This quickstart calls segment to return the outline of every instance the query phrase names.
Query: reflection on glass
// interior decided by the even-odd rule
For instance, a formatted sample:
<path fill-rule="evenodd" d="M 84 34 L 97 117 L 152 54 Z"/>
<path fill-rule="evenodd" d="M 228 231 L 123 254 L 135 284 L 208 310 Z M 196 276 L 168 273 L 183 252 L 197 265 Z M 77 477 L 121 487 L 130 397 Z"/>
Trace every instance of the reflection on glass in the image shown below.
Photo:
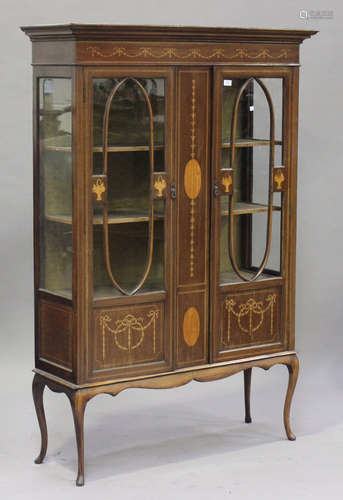
<path fill-rule="evenodd" d="M 133 79 L 129 79 L 120 89 L 112 104 L 109 125 L 109 137 L 108 142 L 110 146 L 149 146 L 149 117 L 145 100 L 141 91 Z M 146 78 L 148 79 L 136 78 L 143 86 L 148 94 L 152 108 L 154 124 L 154 139 L 156 147 L 164 145 L 164 115 L 165 111 L 164 90 L 164 78 Z M 123 78 L 93 79 L 93 128 L 94 146 L 102 146 L 103 138 L 103 119 L 106 102 L 111 92 L 114 88 Z"/>
<path fill-rule="evenodd" d="M 71 298 L 72 288 L 72 149 L 72 118 L 71 114 L 72 96 L 72 90 L 71 79 L 63 78 L 39 78 L 39 136 L 40 208 L 40 288 Z"/>
<path fill-rule="evenodd" d="M 251 245 L 252 249 L 251 256 L 251 267 L 256 270 L 259 266 L 262 259 L 265 247 L 265 214 L 261 213 L 257 213 L 252 216 L 252 221 L 251 236 L 252 240 Z M 281 228 L 281 211 L 273 211 L 273 227 L 270 253 L 268 261 L 268 268 L 280 274 L 281 264 L 280 244 Z"/>
<path fill-rule="evenodd" d="M 112 266 L 117 280 L 125 289 L 132 290 L 140 279 L 145 265 L 147 249 L 148 229 L 148 223 L 144 222 L 133 223 L 113 224 L 110 229 L 110 243 Z M 103 231 L 101 226 L 97 225 L 94 228 L 94 294 L 95 298 L 110 296 L 120 296 L 121 294 L 113 285 L 108 275 L 104 255 Z M 154 248 L 152 266 L 148 278 L 138 293 L 144 293 L 152 291 L 161 290 L 164 288 L 164 228 L 163 219 L 155 223 L 154 240 Z"/>
<path fill-rule="evenodd" d="M 127 292 L 134 290 L 142 278 L 150 255 L 149 242 L 151 235 L 151 166 L 150 143 L 150 118 L 149 109 L 143 93 L 134 78 L 127 80 L 118 90 L 113 99 L 109 110 L 108 133 L 107 205 L 109 228 L 108 248 L 106 247 L 103 228 L 103 205 L 94 206 L 94 297 L 101 297 L 122 295 L 111 279 L 107 270 L 105 256 L 107 251 L 110 260 L 112 273 L 117 283 Z M 164 140 L 165 132 L 165 80 L 161 78 L 136 78 L 147 94 L 152 110 L 153 136 L 154 142 L 153 156 L 154 172 L 165 172 L 165 162 Z M 106 103 L 116 85 L 121 82 L 123 78 L 93 79 L 93 174 L 103 174 L 103 121 Z M 154 206 L 152 262 L 150 271 L 139 293 L 164 289 L 164 201 L 154 200 Z"/>
<path fill-rule="evenodd" d="M 270 139 L 270 108 L 264 91 L 256 79 L 251 79 L 241 94 L 240 90 L 248 79 L 230 79 L 224 78 L 222 90 L 222 159 L 221 170 L 232 168 L 234 172 L 233 179 L 233 190 L 234 204 L 233 213 L 234 255 L 239 269 L 247 279 L 251 279 L 261 265 L 267 247 L 270 164 L 270 153 L 272 146 Z M 228 196 L 221 196 L 221 242 L 220 265 L 220 283 L 242 281 L 232 267 L 229 249 L 230 210 Z M 259 79 L 269 92 L 273 104 L 275 133 L 274 154 L 274 166 L 282 166 L 282 120 L 283 78 L 278 78 Z M 280 255 L 281 251 L 281 193 L 273 193 L 271 244 L 270 254 L 262 278 L 281 273 Z M 237 114 L 234 162 L 232 163 L 233 116 L 236 100 L 241 95 L 237 109 Z"/>
<path fill-rule="evenodd" d="M 220 259 L 220 282 L 224 283 L 240 281 L 239 277 L 235 273 L 230 260 L 229 253 L 228 239 L 229 223 L 228 213 L 229 201 L 229 196 L 226 195 L 221 197 L 221 224 Z M 242 222 L 247 219 L 243 216 L 238 216 L 234 218 L 235 236 L 236 234 L 235 243 L 235 253 L 240 269 L 243 265 L 242 259 L 244 258 L 245 253 L 243 250 L 245 244 L 244 235 L 244 227 L 242 227 Z"/>

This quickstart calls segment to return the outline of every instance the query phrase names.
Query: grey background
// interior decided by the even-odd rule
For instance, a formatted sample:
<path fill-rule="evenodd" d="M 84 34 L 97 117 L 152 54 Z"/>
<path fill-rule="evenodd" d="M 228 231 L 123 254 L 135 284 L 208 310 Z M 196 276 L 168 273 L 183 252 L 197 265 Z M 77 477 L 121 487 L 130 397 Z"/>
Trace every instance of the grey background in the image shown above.
<path fill-rule="evenodd" d="M 19 2 L 1 0 L 0 5 L 1 188 L 0 193 L 1 236 L 0 259 L 1 355 L 0 498 L 88 498 L 152 499 L 265 498 L 300 499 L 341 498 L 343 453 L 342 324 L 343 241 L 341 216 L 342 212 L 342 4 L 338 1 L 265 1 L 191 0 L 155 1 L 23 0 Z M 295 443 L 285 441 L 281 415 L 287 376 L 284 367 L 276 367 L 267 373 L 256 369 L 253 373 L 253 423 L 249 426 L 243 423 L 242 375 L 209 384 L 193 384 L 169 391 L 128 390 L 116 399 L 100 396 L 89 404 L 86 416 L 86 485 L 83 490 L 73 487 L 76 470 L 74 436 L 70 409 L 65 397 L 47 392 L 45 396 L 50 437 L 48 456 L 45 465 L 35 466 L 32 459 L 39 449 L 39 437 L 30 394 L 33 360 L 32 238 L 31 48 L 29 40 L 19 30 L 20 25 L 66 22 L 164 24 L 319 29 L 321 33 L 301 46 L 298 234 L 297 257 L 297 346 L 301 362 L 301 372 L 293 406 L 293 427 L 298 437 Z M 299 9 L 334 10 L 334 19 L 306 21 L 299 19 Z"/>

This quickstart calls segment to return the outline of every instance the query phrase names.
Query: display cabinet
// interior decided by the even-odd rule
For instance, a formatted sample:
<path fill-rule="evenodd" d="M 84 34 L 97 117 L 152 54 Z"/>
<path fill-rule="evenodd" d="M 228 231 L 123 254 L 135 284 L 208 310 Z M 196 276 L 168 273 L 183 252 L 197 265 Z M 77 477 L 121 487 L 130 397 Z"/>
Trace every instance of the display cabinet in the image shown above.
<path fill-rule="evenodd" d="M 78 485 L 84 484 L 84 413 L 87 402 L 99 393 L 115 395 L 127 388 L 170 388 L 193 381 L 212 381 L 243 371 L 244 379 L 246 422 L 250 422 L 250 392 L 252 368 L 282 364 L 288 367 L 289 380 L 284 409 L 284 422 L 288 439 L 295 439 L 289 421 L 291 401 L 298 374 L 298 361 L 294 346 L 295 258 L 299 44 L 314 31 L 140 26 L 71 25 L 22 27 L 33 43 L 35 298 L 36 349 L 33 394 L 43 443 L 36 463 L 42 463 L 47 449 L 47 432 L 43 404 L 44 387 L 67 394 L 73 411 L 78 451 Z"/>

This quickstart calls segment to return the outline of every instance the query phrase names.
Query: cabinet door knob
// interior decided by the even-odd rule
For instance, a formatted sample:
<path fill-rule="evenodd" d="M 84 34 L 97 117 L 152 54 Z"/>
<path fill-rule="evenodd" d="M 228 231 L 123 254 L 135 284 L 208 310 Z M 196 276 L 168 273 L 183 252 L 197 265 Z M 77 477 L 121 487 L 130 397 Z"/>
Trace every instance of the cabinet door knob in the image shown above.
<path fill-rule="evenodd" d="M 172 199 L 176 199 L 176 187 L 175 183 L 171 183 L 170 188 L 170 194 Z"/>

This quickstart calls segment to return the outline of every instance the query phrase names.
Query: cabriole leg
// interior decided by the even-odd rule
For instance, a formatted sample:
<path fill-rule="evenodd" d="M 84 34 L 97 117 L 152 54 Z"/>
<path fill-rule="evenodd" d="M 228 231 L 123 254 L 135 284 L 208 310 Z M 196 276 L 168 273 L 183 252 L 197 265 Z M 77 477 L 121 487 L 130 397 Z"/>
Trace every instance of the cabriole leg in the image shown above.
<path fill-rule="evenodd" d="M 297 381 L 299 369 L 299 362 L 297 356 L 294 356 L 287 365 L 288 370 L 289 374 L 289 379 L 287 391 L 284 408 L 284 424 L 287 436 L 288 439 L 293 441 L 297 438 L 292 431 L 290 425 L 290 410 L 293 396 L 295 388 Z"/>
<path fill-rule="evenodd" d="M 244 386 L 245 408 L 245 422 L 247 423 L 251 423 L 252 419 L 251 418 L 250 403 L 251 387 L 251 382 L 252 368 L 249 368 L 244 370 Z"/>
<path fill-rule="evenodd" d="M 39 456 L 35 460 L 35 464 L 41 464 L 45 457 L 47 450 L 48 438 L 46 421 L 44 409 L 43 396 L 45 386 L 45 382 L 43 380 L 39 375 L 35 374 L 33 381 L 32 387 L 32 391 L 34 403 L 41 434 L 41 448 Z"/>
<path fill-rule="evenodd" d="M 87 401 L 84 395 L 81 391 L 77 391 L 72 394 L 69 397 L 72 409 L 74 421 L 76 435 L 76 439 L 78 455 L 78 473 L 76 481 L 77 486 L 84 486 L 84 414 Z"/>

